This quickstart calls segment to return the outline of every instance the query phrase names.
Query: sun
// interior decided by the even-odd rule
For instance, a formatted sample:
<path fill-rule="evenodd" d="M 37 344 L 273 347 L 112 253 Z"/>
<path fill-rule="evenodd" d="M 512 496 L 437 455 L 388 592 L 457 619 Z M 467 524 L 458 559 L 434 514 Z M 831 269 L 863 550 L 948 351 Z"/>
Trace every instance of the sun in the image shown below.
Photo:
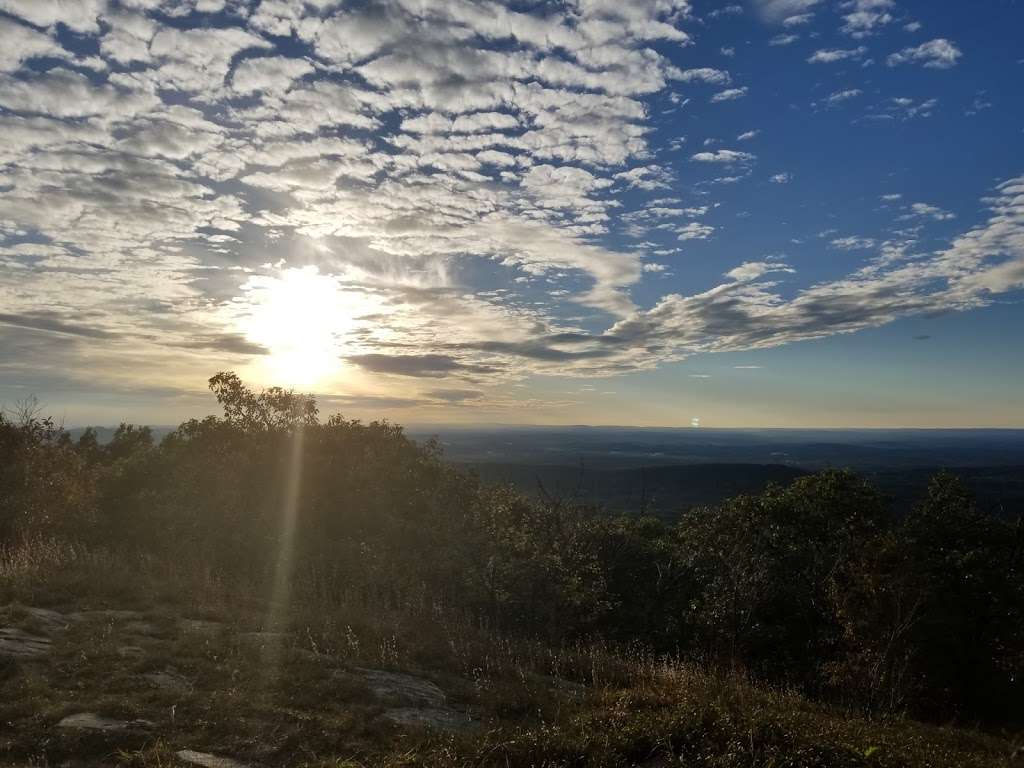
<path fill-rule="evenodd" d="M 287 268 L 275 276 L 253 276 L 243 286 L 243 303 L 248 306 L 239 321 L 240 328 L 247 339 L 268 349 L 270 353 L 262 359 L 263 376 L 267 381 L 284 386 L 304 388 L 322 384 L 336 373 L 340 366 L 340 341 L 351 328 L 352 322 L 335 279 L 321 274 L 316 267 Z"/>

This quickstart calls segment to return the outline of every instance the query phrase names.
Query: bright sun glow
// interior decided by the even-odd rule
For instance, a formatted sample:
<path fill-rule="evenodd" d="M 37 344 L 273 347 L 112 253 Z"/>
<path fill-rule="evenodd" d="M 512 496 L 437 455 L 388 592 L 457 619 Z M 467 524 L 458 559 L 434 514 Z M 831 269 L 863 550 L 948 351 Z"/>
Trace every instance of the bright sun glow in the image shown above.
<path fill-rule="evenodd" d="M 322 383 L 339 369 L 339 340 L 351 328 L 352 322 L 335 279 L 320 274 L 315 267 L 285 269 L 278 277 L 260 276 L 251 278 L 243 287 L 249 310 L 239 323 L 248 340 L 266 347 L 270 351 L 263 361 L 266 379 L 276 384 L 297 387 L 309 387 Z"/>

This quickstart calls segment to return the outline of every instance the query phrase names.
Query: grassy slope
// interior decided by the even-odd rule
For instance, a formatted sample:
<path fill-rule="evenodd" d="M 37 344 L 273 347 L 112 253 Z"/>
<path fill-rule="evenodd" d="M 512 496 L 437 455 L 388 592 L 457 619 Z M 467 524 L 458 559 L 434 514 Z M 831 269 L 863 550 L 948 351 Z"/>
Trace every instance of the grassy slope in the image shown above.
<path fill-rule="evenodd" d="M 279 649 L 243 634 L 266 627 L 268 604 L 243 585 L 223 585 L 196 564 L 127 563 L 57 547 L 38 546 L 0 560 L 0 625 L 47 631 L 23 606 L 49 607 L 66 612 L 106 608 L 138 610 L 142 617 L 90 616 L 51 633 L 55 643 L 50 658 L 40 662 L 7 662 L 0 668 L 0 765 L 175 765 L 174 751 L 188 747 L 265 765 L 354 766 L 625 766 L 867 766 L 976 767 L 1006 765 L 1011 743 L 968 730 L 935 727 L 907 721 L 876 721 L 811 704 L 798 695 L 761 688 L 733 675 L 712 674 L 689 665 L 588 646 L 552 649 L 541 643 L 504 639 L 428 605 L 370 606 L 351 600 L 306 598 L 286 608 L 288 634 Z M 385 704 L 375 699 L 354 669 L 363 666 L 410 671 L 438 683 L 455 707 L 471 713 L 481 727 L 454 735 L 396 726 L 381 719 Z M 86 710 L 124 719 L 143 718 L 157 724 L 150 733 L 107 735 L 61 731 L 53 726 L 65 715 Z M 170 668 L 192 683 L 191 691 L 166 691 L 147 684 L 145 674 Z M 181 618 L 211 619 L 224 625 L 203 631 L 182 631 Z M 124 645 L 141 646 L 142 655 L 124 657 Z M 131 629 L 140 620 L 150 625 L 143 634 Z"/>

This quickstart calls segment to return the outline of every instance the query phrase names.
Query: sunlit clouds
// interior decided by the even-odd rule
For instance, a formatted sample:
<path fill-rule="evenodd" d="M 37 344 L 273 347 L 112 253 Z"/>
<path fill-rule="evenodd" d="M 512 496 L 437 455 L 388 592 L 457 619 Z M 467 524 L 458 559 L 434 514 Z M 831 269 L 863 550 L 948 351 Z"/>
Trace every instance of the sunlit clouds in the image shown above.
<path fill-rule="evenodd" d="M 972 81 L 962 106 L 945 86 L 985 57 L 935 25 L 923 31 L 900 2 L 761 0 L 714 11 L 686 0 L 578 0 L 529 6 L 485 2 L 193 0 L 0 0 L 0 345 L 0 376 L 21 386 L 64 391 L 88 386 L 188 398 L 215 369 L 238 369 L 257 381 L 317 390 L 343 407 L 394 407 L 436 418 L 447 409 L 477 410 L 496 420 L 566 405 L 544 377 L 638 377 L 696 356 L 775 347 L 849 333 L 909 318 L 989 306 L 1021 288 L 1024 253 L 1021 179 L 1012 159 L 936 190 L 913 188 L 913 169 L 936 165 L 901 148 L 926 146 L 936 123 L 965 117 L 980 88 Z M 869 142 L 879 162 L 843 160 L 850 135 Z M 985 111 L 968 119 L 994 122 L 1006 103 L 989 83 Z M 762 71 L 793 78 L 783 96 L 760 79 Z M 892 197 L 895 172 L 907 199 Z"/>

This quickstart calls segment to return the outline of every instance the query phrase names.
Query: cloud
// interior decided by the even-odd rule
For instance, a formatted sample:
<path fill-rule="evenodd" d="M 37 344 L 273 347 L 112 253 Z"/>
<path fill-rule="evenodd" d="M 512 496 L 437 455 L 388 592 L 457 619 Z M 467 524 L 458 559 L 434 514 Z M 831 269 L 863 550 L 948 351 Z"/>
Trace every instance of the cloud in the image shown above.
<path fill-rule="evenodd" d="M 479 400 L 483 397 L 482 393 L 476 390 L 456 389 L 435 389 L 429 390 L 424 393 L 427 397 L 445 402 L 449 404 L 456 404 L 471 401 Z"/>
<path fill-rule="evenodd" d="M 744 87 L 727 89 L 713 95 L 710 100 L 713 103 L 717 103 L 739 99 L 747 95 L 748 89 L 745 85 Z"/>
<path fill-rule="evenodd" d="M 691 156 L 691 161 L 706 163 L 731 164 L 752 162 L 756 159 L 756 155 L 747 152 L 725 149 L 712 152 L 703 152 L 697 153 Z"/>
<path fill-rule="evenodd" d="M 870 249 L 876 247 L 877 241 L 872 238 L 853 236 L 831 239 L 830 244 L 833 248 L 846 251 Z"/>
<path fill-rule="evenodd" d="M 701 82 L 718 85 L 724 85 L 730 83 L 731 77 L 727 71 L 711 68 L 706 67 L 684 70 L 672 78 L 678 80 L 685 82 Z"/>
<path fill-rule="evenodd" d="M 79 33 L 92 33 L 98 31 L 98 19 L 107 0 L 0 0 L 0 11 L 4 11 L 22 19 L 38 27 L 54 27 L 58 22 Z"/>
<path fill-rule="evenodd" d="M 787 46 L 799 40 L 801 36 L 792 32 L 787 34 L 780 34 L 775 36 L 769 40 L 769 45 L 775 47 Z"/>
<path fill-rule="evenodd" d="M 895 0 L 849 0 L 841 4 L 841 8 L 846 12 L 842 17 L 844 22 L 841 28 L 841 32 L 858 39 L 867 37 L 877 33 L 883 27 L 894 21 L 894 17 L 889 11 L 895 8 Z"/>
<path fill-rule="evenodd" d="M 463 364 L 449 355 L 434 354 L 408 355 L 365 354 L 349 356 L 346 360 L 370 372 L 411 377 L 444 377 L 451 373 L 490 372 L 491 368 L 484 366 Z"/>
<path fill-rule="evenodd" d="M 3 45 L 0 49 L 0 72 L 13 72 L 20 68 L 22 64 L 32 59 L 46 56 L 66 59 L 70 54 L 48 35 L 21 24 L 0 17 L 0 37 L 3 41 Z"/>
<path fill-rule="evenodd" d="M 943 38 L 937 38 L 915 47 L 908 47 L 888 56 L 886 62 L 891 67 L 907 63 L 918 63 L 926 68 L 939 69 L 949 69 L 955 67 L 962 55 L 960 49 L 950 40 Z"/>
<path fill-rule="evenodd" d="M 858 46 L 857 48 L 851 49 L 820 49 L 814 52 L 807 60 L 808 63 L 832 63 L 850 60 L 860 60 L 867 52 L 866 46 Z"/>
<path fill-rule="evenodd" d="M 770 182 L 777 184 L 786 184 L 790 182 L 793 177 L 791 173 L 787 172 L 781 172 L 770 177 Z"/>
<path fill-rule="evenodd" d="M 834 92 L 820 102 L 827 107 L 832 107 L 859 96 L 863 93 L 860 89 L 854 88 Z"/>
<path fill-rule="evenodd" d="M 893 261 L 882 257 L 848 276 L 804 288 L 788 298 L 773 290 L 775 284 L 760 279 L 777 265 L 765 262 L 747 263 L 729 273 L 730 281 L 691 296 L 672 295 L 662 298 L 654 307 L 615 324 L 609 332 L 634 344 L 672 343 L 675 349 L 693 353 L 761 349 L 881 326 L 902 317 L 966 310 L 989 304 L 999 295 L 1024 287 L 1024 178 L 1014 178 L 1000 184 L 989 201 L 993 213 L 988 220 L 954 239 L 948 247 L 912 258 Z"/>
<path fill-rule="evenodd" d="M 819 4 L 820 0 L 752 0 L 754 6 L 761 19 L 771 24 L 785 23 L 792 18 L 805 16 Z"/>
<path fill-rule="evenodd" d="M 677 230 L 678 235 L 677 239 L 680 241 L 695 240 L 704 240 L 709 238 L 714 233 L 715 228 L 709 225 L 706 225 L 695 222 L 691 222 Z"/>
<path fill-rule="evenodd" d="M 270 353 L 267 347 L 250 341 L 240 334 L 236 333 L 223 333 L 221 334 L 200 334 L 193 338 L 186 340 L 170 342 L 170 345 L 188 349 L 207 350 L 243 356 L 264 355 Z"/>
<path fill-rule="evenodd" d="M 254 57 L 242 60 L 234 70 L 232 78 L 232 86 L 235 91 L 245 94 L 258 93 L 264 97 L 269 94 L 286 92 L 297 79 L 314 71 L 313 66 L 305 60 L 280 57 Z"/>
<path fill-rule="evenodd" d="M 920 101 L 907 97 L 892 97 L 887 101 L 875 107 L 876 111 L 867 115 L 867 119 L 880 120 L 909 120 L 919 118 L 930 118 L 938 104 L 938 99 L 933 98 Z"/>
<path fill-rule="evenodd" d="M 725 276 L 738 283 L 742 283 L 751 282 L 767 274 L 775 272 L 786 272 L 793 273 L 793 269 L 784 264 L 766 261 L 758 261 L 756 262 L 746 262 L 735 268 L 727 272 Z"/>
<path fill-rule="evenodd" d="M 924 203 L 917 202 L 910 206 L 912 215 L 914 216 L 930 218 L 937 221 L 943 221 L 955 218 L 955 214 L 943 210 L 936 206 Z"/>
<path fill-rule="evenodd" d="M 57 313 L 45 311 L 36 311 L 19 314 L 0 313 L 0 324 L 8 325 L 28 329 L 99 339 L 105 339 L 114 338 L 114 334 L 100 328 L 63 318 Z"/>
<path fill-rule="evenodd" d="M 706 14 L 706 18 L 711 19 L 715 19 L 723 17 L 741 15 L 745 12 L 743 6 L 738 4 L 730 4 L 714 9 Z"/>
<path fill-rule="evenodd" d="M 722 186 L 751 177 L 755 154 L 717 146 L 688 156 L 723 176 L 692 184 L 666 149 L 685 146 L 658 108 L 678 108 L 693 89 L 710 85 L 717 103 L 747 94 L 722 67 L 678 66 L 680 48 L 698 56 L 687 30 L 700 24 L 683 0 L 557 4 L 264 2 L 245 4 L 184 1 L 180 3 L 0 0 L 4 41 L 0 71 L 0 295 L 4 380 L 35 381 L 34 375 L 116 390 L 161 381 L 172 392 L 188 391 L 226 357 L 252 365 L 272 362 L 276 351 L 247 328 L 268 292 L 294 270 L 312 269 L 331 286 L 330 316 L 316 330 L 335 359 L 347 361 L 338 401 L 385 404 L 488 403 L 465 394 L 539 373 L 585 376 L 630 374 L 699 352 L 768 345 L 848 331 L 908 314 L 981 305 L 1020 278 L 1016 185 L 994 191 L 994 222 L 964 233 L 946 252 L 915 253 L 916 243 L 879 244 L 848 277 L 800 288 L 788 266 L 731 256 L 719 285 L 688 295 L 650 296 L 678 257 L 719 232 L 712 214 L 730 202 Z M 824 2 L 774 0 L 752 3 L 759 19 L 793 35 Z M 895 97 L 876 107 L 889 120 L 932 114 L 934 99 Z M 953 213 L 901 205 L 914 230 Z M 743 125 L 718 123 L 711 134 L 748 142 L 757 133 Z M 438 387 L 409 397 L 416 378 Z M 904 57 L 928 66 L 935 54 Z M 723 6 L 704 20 L 737 14 Z M 718 42 L 706 52 L 721 64 Z"/>

